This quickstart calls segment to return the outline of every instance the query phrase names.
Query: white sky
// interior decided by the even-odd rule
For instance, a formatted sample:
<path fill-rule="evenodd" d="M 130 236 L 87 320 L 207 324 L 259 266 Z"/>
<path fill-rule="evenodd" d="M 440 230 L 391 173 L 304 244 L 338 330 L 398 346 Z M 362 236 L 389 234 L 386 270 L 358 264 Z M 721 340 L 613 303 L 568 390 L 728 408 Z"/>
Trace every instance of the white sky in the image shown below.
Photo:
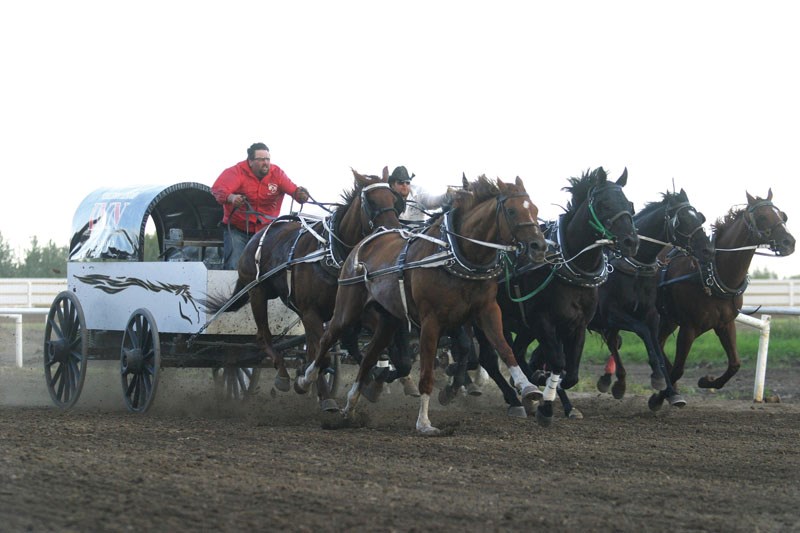
<path fill-rule="evenodd" d="M 431 190 L 460 182 L 461 174 L 523 179 L 543 218 L 554 218 L 567 201 L 567 178 L 601 165 L 615 178 L 628 166 L 627 195 L 639 209 L 675 184 L 711 222 L 746 199 L 745 192 L 764 197 L 771 186 L 775 203 L 790 215 L 789 229 L 800 217 L 796 207 L 797 149 L 800 142 L 799 5 L 795 2 L 501 1 L 347 1 L 224 2 L 6 1 L 0 7 L 0 169 L 6 196 L 0 215 L 0 231 L 20 255 L 35 234 L 42 243 L 68 244 L 73 213 L 86 194 L 101 186 L 197 181 L 211 185 L 223 169 L 243 159 L 251 142 L 267 142 L 275 163 L 320 201 L 334 201 L 353 184 L 350 168 L 373 174 L 403 163 Z M 765 267 L 784 276 L 800 274 L 800 253 L 787 258 L 756 258 L 752 267 Z"/>

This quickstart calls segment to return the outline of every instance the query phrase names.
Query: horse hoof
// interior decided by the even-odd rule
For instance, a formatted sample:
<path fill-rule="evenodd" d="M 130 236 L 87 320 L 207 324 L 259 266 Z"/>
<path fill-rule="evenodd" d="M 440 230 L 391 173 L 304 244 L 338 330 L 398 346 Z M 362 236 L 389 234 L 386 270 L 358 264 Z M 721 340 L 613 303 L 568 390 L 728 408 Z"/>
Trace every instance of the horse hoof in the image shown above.
<path fill-rule="evenodd" d="M 568 419 L 575 420 L 579 420 L 584 418 L 583 414 L 576 408 L 573 407 L 570 411 L 566 416 Z"/>
<path fill-rule="evenodd" d="M 713 382 L 715 381 L 713 377 L 708 376 L 704 376 L 698 380 L 698 387 L 706 389 L 711 388 L 717 388 L 713 386 Z"/>
<path fill-rule="evenodd" d="M 620 400 L 624 397 L 626 390 L 626 382 L 617 380 L 612 387 L 612 396 L 616 399 Z"/>
<path fill-rule="evenodd" d="M 372 381 L 365 386 L 361 387 L 361 393 L 366 399 L 372 403 L 376 403 L 379 399 L 383 386 L 381 382 Z"/>
<path fill-rule="evenodd" d="M 685 399 L 681 395 L 676 393 L 672 396 L 668 398 L 668 400 L 671 406 L 680 408 L 685 406 L 687 403 Z"/>
<path fill-rule="evenodd" d="M 276 376 L 274 381 L 274 385 L 276 389 L 282 392 L 288 392 L 290 389 L 290 377 Z"/>
<path fill-rule="evenodd" d="M 543 427 L 548 427 L 552 425 L 553 420 L 553 416 L 544 414 L 540 409 L 536 409 L 536 420 L 539 425 Z"/>
<path fill-rule="evenodd" d="M 604 393 L 608 392 L 611 385 L 612 378 L 612 374 L 603 374 L 598 380 L 596 385 L 599 392 Z"/>
<path fill-rule="evenodd" d="M 533 401 L 530 399 L 526 399 L 524 398 L 521 400 L 522 406 L 527 414 L 527 415 L 531 415 L 534 414 L 535 408 Z"/>
<path fill-rule="evenodd" d="M 528 414 L 524 406 L 509 406 L 507 413 L 509 417 L 518 418 L 527 418 Z"/>
<path fill-rule="evenodd" d="M 297 394 L 307 394 L 308 390 L 303 388 L 300 384 L 298 379 L 294 383 L 294 389 Z"/>
<path fill-rule="evenodd" d="M 474 383 L 471 383 L 466 387 L 466 391 L 468 395 L 473 396 L 478 396 L 482 395 L 482 391 L 480 387 L 473 382 Z"/>
<path fill-rule="evenodd" d="M 533 385 L 527 385 L 521 392 L 521 398 L 526 399 L 533 401 L 534 400 L 538 401 L 538 400 L 542 399 L 543 395 L 541 391 L 539 390 L 537 386 Z"/>
<path fill-rule="evenodd" d="M 660 410 L 662 406 L 663 402 L 663 398 L 658 394 L 653 394 L 648 400 L 648 406 L 650 410 L 654 412 Z"/>
<path fill-rule="evenodd" d="M 449 405 L 456 396 L 456 392 L 452 388 L 452 387 L 448 385 L 440 390 L 438 396 L 438 400 L 440 404 L 444 406 Z"/>
<path fill-rule="evenodd" d="M 337 402 L 333 399 L 329 399 L 321 400 L 320 405 L 321 410 L 328 412 L 338 412 L 339 410 Z"/>
<path fill-rule="evenodd" d="M 418 427 L 417 430 L 418 433 L 423 436 L 437 436 L 441 434 L 441 432 L 438 428 L 431 426 L 424 427 Z"/>

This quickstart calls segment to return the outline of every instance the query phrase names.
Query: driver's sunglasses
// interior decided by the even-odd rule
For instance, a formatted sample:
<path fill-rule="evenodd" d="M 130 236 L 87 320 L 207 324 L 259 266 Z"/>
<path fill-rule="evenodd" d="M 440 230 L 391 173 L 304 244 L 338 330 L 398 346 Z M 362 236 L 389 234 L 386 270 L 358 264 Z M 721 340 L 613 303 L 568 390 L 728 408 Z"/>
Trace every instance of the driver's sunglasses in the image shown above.
<path fill-rule="evenodd" d="M 402 180 L 404 181 L 397 181 L 398 184 L 403 185 L 410 185 L 411 182 L 407 180 Z"/>

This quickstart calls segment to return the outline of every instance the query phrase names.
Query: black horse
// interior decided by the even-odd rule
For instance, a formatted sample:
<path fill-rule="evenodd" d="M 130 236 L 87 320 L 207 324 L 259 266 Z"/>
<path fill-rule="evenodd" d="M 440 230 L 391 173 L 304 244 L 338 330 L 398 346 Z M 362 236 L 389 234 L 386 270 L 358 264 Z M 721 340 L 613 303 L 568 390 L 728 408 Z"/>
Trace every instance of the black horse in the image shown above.
<path fill-rule="evenodd" d="M 599 287 L 599 302 L 597 311 L 588 329 L 601 333 L 611 353 L 615 365 L 617 379 L 612 388 L 612 395 L 618 399 L 623 398 L 626 387 L 626 373 L 620 359 L 619 350 L 621 343 L 620 330 L 633 332 L 642 340 L 647 350 L 649 363 L 652 369 L 651 384 L 656 391 L 664 391 L 671 405 L 680 407 L 687 403 L 674 389 L 668 377 L 664 353 L 658 341 L 660 318 L 657 302 L 658 290 L 658 274 L 661 264 L 658 257 L 667 244 L 673 246 L 676 251 L 693 255 L 704 263 L 710 261 L 714 254 L 714 247 L 703 228 L 705 217 L 692 206 L 685 191 L 681 189 L 679 193 L 664 193 L 661 201 L 648 204 L 633 217 L 641 242 L 638 253 L 634 257 L 613 259 L 610 263 L 613 269 L 605 283 Z M 602 393 L 608 390 L 611 380 L 611 374 L 605 374 L 598 382 L 598 388 Z"/>
<path fill-rule="evenodd" d="M 587 325 L 595 312 L 597 304 L 597 286 L 604 282 L 608 274 L 606 258 L 602 247 L 609 246 L 624 257 L 633 257 L 638 250 L 639 240 L 633 221 L 633 206 L 622 190 L 627 181 L 627 168 L 616 182 L 609 181 L 605 170 L 601 167 L 584 173 L 581 178 L 569 178 L 570 186 L 563 189 L 573 194 L 565 212 L 557 221 L 544 226 L 546 237 L 554 243 L 555 250 L 548 258 L 548 265 L 516 275 L 502 283 L 498 291 L 498 299 L 503 315 L 504 331 L 508 339 L 515 333 L 512 348 L 523 372 L 540 385 L 545 385 L 544 396 L 536 412 L 537 421 L 544 426 L 552 421 L 552 404 L 560 384 L 565 390 L 577 383 L 579 364 L 584 345 Z M 501 389 L 512 416 L 526 416 L 526 412 L 514 390 L 500 373 L 497 358 L 476 327 L 476 336 L 480 345 L 480 362 Z M 539 345 L 530 364 L 526 360 L 527 347 L 535 340 L 539 340 Z M 545 365 L 549 373 L 534 377 L 533 369 Z"/>

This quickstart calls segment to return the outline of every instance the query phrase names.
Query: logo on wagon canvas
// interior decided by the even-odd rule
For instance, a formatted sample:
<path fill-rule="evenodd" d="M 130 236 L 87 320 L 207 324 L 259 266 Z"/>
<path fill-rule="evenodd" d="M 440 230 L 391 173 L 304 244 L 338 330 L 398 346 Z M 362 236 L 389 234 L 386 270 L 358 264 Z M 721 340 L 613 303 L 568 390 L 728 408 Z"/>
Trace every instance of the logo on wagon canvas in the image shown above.
<path fill-rule="evenodd" d="M 141 279 L 128 277 L 116 277 L 98 274 L 83 276 L 76 276 L 76 279 L 108 294 L 115 294 L 130 288 L 137 287 L 155 293 L 167 291 L 179 297 L 177 298 L 179 317 L 193 325 L 200 322 L 200 311 L 191 293 L 188 285 L 180 285 L 146 281 Z M 192 312 L 197 316 L 193 321 L 184 311 L 184 306 L 188 307 L 188 312 Z"/>

